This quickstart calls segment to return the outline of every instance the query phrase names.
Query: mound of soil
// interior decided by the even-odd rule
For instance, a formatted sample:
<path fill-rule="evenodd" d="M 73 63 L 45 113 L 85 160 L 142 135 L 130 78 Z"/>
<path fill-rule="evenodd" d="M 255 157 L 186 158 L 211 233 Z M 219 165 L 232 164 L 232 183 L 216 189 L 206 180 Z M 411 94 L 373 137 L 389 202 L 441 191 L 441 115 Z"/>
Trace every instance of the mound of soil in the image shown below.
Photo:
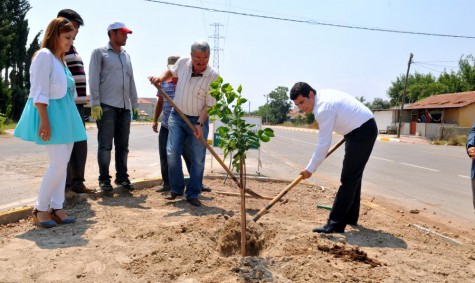
<path fill-rule="evenodd" d="M 467 237 L 469 231 L 446 231 L 424 215 L 424 210 L 417 214 L 405 213 L 386 204 L 364 200 L 358 226 L 349 226 L 345 233 L 324 235 L 313 233 L 312 229 L 325 223 L 329 212 L 316 206 L 332 204 L 336 188 L 300 183 L 255 223 L 251 218 L 270 201 L 251 197 L 246 198 L 246 245 L 247 257 L 241 257 L 241 230 L 240 197 L 227 194 L 240 192 L 233 182 L 207 177 L 204 183 L 212 188 L 212 192 L 201 194 L 202 207 L 194 207 L 182 199 L 167 201 L 162 193 L 155 192 L 155 188 L 136 190 L 131 193 L 115 189 L 114 194 L 107 196 L 94 195 L 81 202 L 68 205 L 68 212 L 77 217 L 77 223 L 48 229 L 33 227 L 31 219 L 0 227 L 0 282 L 236 282 L 468 282 L 475 279 L 475 251 L 473 242 Z M 247 180 L 247 187 L 259 194 L 274 197 L 287 186 L 289 182 Z"/>

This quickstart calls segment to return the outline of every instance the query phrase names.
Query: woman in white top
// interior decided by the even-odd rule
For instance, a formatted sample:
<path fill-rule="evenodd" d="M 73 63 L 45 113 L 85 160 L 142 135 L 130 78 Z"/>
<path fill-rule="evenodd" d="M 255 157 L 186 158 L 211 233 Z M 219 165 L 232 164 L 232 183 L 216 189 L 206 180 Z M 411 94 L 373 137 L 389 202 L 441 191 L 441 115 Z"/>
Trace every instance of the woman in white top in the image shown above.
<path fill-rule="evenodd" d="M 63 209 L 67 166 L 74 142 L 87 139 L 84 127 L 74 102 L 75 84 L 72 75 L 64 62 L 64 54 L 71 48 L 76 32 L 71 22 L 64 18 L 55 18 L 48 26 L 42 42 L 42 48 L 34 54 L 30 70 L 30 93 L 14 135 L 24 140 L 45 146 L 50 160 L 49 168 L 45 174 L 40 188 L 37 202 L 33 214 L 34 223 L 39 226 L 47 228 L 55 227 L 57 223 L 67 224 L 75 222 L 74 218 L 67 215 Z"/>

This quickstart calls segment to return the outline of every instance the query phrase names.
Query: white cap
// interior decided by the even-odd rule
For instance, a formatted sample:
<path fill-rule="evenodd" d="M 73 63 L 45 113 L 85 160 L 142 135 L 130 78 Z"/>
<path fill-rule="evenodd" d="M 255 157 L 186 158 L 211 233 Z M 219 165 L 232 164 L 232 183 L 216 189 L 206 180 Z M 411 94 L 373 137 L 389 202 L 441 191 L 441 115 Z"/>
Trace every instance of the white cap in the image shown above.
<path fill-rule="evenodd" d="M 117 21 L 112 23 L 108 26 L 107 31 L 119 29 L 124 31 L 128 33 L 132 33 L 132 30 L 128 29 L 125 24 L 126 23 L 119 21 Z"/>

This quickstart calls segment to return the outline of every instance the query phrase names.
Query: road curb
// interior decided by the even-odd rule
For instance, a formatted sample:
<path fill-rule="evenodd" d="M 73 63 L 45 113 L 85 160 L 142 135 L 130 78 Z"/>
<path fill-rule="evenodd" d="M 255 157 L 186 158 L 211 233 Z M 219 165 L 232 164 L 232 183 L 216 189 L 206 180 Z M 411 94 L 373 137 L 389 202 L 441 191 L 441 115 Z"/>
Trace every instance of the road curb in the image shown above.
<path fill-rule="evenodd" d="M 20 221 L 20 220 L 25 219 L 31 216 L 31 215 L 33 208 L 32 206 L 24 206 L 22 207 L 15 208 L 2 212 L 0 212 L 0 225 L 4 225 Z"/>
<path fill-rule="evenodd" d="M 0 213 L 0 225 L 5 225 L 17 222 L 21 220 L 29 218 L 34 207 L 32 206 L 23 206 L 21 207 L 14 208 L 1 212 Z M 139 190 L 156 186 L 160 185 L 162 182 L 162 178 L 153 178 L 151 179 L 138 179 L 133 182 L 135 189 Z M 65 204 L 72 205 L 79 202 L 85 201 L 89 196 L 85 196 L 88 194 L 78 194 L 72 193 L 67 195 L 67 199 L 65 200 Z M 287 180 L 277 179 L 259 176 L 247 176 L 248 180 L 249 179 L 265 182 L 288 183 L 292 183 L 292 180 Z M 226 174 L 220 174 L 218 175 L 205 175 L 204 178 L 207 179 L 222 179 L 226 178 Z M 301 182 L 301 184 L 310 185 L 316 185 L 314 184 L 305 182 Z M 97 192 L 92 195 L 97 195 L 101 192 Z M 233 182 L 233 180 L 229 178 L 229 181 Z"/>
<path fill-rule="evenodd" d="M 400 142 L 400 139 L 395 138 L 383 137 L 378 137 L 378 140 L 388 142 Z"/>

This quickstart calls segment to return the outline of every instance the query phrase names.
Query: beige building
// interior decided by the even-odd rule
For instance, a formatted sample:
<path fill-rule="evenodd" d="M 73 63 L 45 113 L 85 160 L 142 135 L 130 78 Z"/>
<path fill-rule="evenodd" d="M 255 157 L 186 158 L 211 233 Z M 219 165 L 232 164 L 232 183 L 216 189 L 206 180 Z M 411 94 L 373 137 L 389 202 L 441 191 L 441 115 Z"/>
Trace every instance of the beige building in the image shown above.
<path fill-rule="evenodd" d="M 434 95 L 412 104 L 406 107 L 405 110 L 410 111 L 411 122 L 441 123 L 442 124 L 454 124 L 460 127 L 471 127 L 475 121 L 475 91 L 468 92 Z"/>

